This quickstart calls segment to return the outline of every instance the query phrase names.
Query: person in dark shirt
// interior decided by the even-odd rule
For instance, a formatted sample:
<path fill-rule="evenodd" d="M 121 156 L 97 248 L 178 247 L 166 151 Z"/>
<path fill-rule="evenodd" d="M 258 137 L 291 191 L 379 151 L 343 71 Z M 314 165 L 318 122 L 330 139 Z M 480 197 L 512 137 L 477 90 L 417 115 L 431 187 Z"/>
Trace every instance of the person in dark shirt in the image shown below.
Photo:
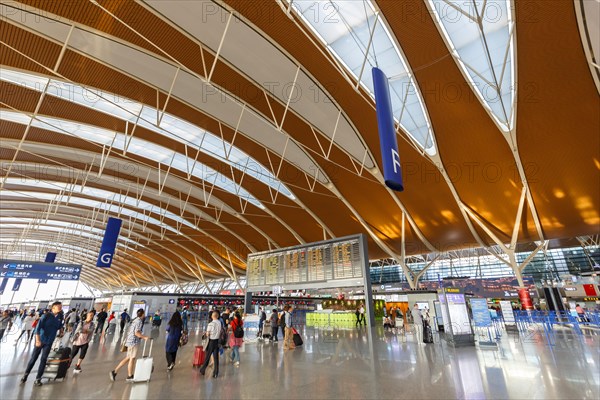
<path fill-rule="evenodd" d="M 221 314 L 221 318 L 223 322 L 223 325 L 226 326 L 228 325 L 230 316 L 231 310 L 228 306 L 225 311 Z"/>
<path fill-rule="evenodd" d="M 271 317 L 270 317 L 272 333 L 272 339 L 270 339 L 274 342 L 278 342 L 278 329 L 279 331 L 278 321 L 279 317 L 278 316 L 278 311 L 275 307 L 272 311 Z"/>
<path fill-rule="evenodd" d="M 62 331 L 62 321 L 57 317 L 62 310 L 62 302 L 53 302 L 50 313 L 46 313 L 40 320 L 35 329 L 35 347 L 28 364 L 24 375 L 21 380 L 21 383 L 25 383 L 29 374 L 33 368 L 41 353 L 42 356 L 39 365 L 34 385 L 38 386 L 42 385 L 41 380 L 51 348 L 53 342 L 59 330 Z"/>
<path fill-rule="evenodd" d="M 265 312 L 263 308 L 261 306 L 259 309 L 259 318 L 260 316 L 259 323 L 259 328 L 258 337 L 262 337 L 262 333 L 265 320 L 266 322 L 267 317 Z"/>
<path fill-rule="evenodd" d="M 105 322 L 108 317 L 108 315 L 103 307 L 101 311 L 97 316 L 97 322 L 95 332 L 95 334 L 97 334 L 99 329 L 101 333 Z"/>
<path fill-rule="evenodd" d="M 124 309 L 123 313 L 121 313 L 120 318 L 120 332 L 122 335 L 124 328 L 125 324 L 130 321 L 130 317 L 128 313 L 127 314 L 127 309 Z"/>

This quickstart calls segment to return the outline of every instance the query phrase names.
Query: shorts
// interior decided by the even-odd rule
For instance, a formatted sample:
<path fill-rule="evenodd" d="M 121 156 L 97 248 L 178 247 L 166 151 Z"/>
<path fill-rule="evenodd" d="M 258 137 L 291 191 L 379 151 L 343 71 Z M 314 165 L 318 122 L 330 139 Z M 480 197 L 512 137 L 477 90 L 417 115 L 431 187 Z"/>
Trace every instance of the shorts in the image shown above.
<path fill-rule="evenodd" d="M 129 346 L 127 350 L 127 357 L 130 358 L 134 358 L 134 360 L 137 356 L 138 345 L 134 345 L 136 346 Z"/>
<path fill-rule="evenodd" d="M 82 361 L 85 357 L 90 343 L 86 343 L 82 345 L 73 345 L 70 358 L 73 359 L 79 351 L 79 357 Z"/>

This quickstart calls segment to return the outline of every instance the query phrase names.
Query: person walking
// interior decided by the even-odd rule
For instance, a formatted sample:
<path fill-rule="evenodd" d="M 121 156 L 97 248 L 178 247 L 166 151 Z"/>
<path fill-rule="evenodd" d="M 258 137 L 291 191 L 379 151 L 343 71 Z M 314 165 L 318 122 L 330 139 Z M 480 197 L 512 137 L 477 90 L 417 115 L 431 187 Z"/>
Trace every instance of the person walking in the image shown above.
<path fill-rule="evenodd" d="M 20 335 L 19 336 L 16 340 L 14 345 L 16 346 L 21 338 L 26 332 L 27 334 L 26 344 L 31 342 L 30 341 L 33 328 L 33 324 L 35 319 L 35 314 L 36 313 L 32 312 L 30 314 L 25 316 L 22 322 L 22 327 L 21 325 L 22 330 Z"/>
<path fill-rule="evenodd" d="M 124 309 L 123 313 L 121 313 L 120 318 L 120 334 L 122 334 L 124 329 L 125 324 L 130 321 L 130 317 L 128 313 L 127 314 L 127 309 Z"/>
<path fill-rule="evenodd" d="M 356 325 L 357 327 L 361 324 L 360 307 L 357 307 L 355 311 L 356 321 L 355 327 Z"/>
<path fill-rule="evenodd" d="M 588 321 L 587 320 L 585 316 L 585 310 L 579 305 L 581 304 L 576 304 L 576 312 L 578 316 L 580 319 L 580 321 L 584 323 Z"/>
<path fill-rule="evenodd" d="M 237 311 L 231 321 L 229 329 L 232 333 L 229 340 L 229 346 L 232 348 L 231 361 L 237 368 L 240 363 L 240 358 L 239 349 L 243 343 L 243 337 L 244 333 L 243 326 L 243 321 L 241 315 Z"/>
<path fill-rule="evenodd" d="M 188 330 L 188 310 L 186 306 L 183 310 L 182 315 L 183 326 L 183 330 Z"/>
<path fill-rule="evenodd" d="M 172 370 L 175 364 L 177 352 L 178 350 L 183 328 L 183 321 L 179 312 L 175 311 L 168 323 L 166 330 L 167 334 L 166 343 L 166 351 L 167 369 L 168 371 Z"/>
<path fill-rule="evenodd" d="M 415 329 L 415 339 L 420 345 L 423 341 L 423 323 L 421 311 L 419 309 L 417 304 L 415 303 L 413 308 L 411 311 L 412 316 L 413 320 L 413 324 Z"/>
<path fill-rule="evenodd" d="M 208 325 L 205 333 L 209 339 L 209 342 L 207 347 L 205 360 L 203 364 L 200 369 L 200 372 L 203 376 L 210 361 L 211 357 L 214 358 L 214 369 L 213 378 L 217 378 L 219 370 L 219 340 L 222 328 L 222 324 L 219 320 L 219 313 L 215 311 L 211 314 L 212 320 Z"/>
<path fill-rule="evenodd" d="M 10 314 L 8 310 L 5 310 L 0 318 L 0 341 L 2 340 L 6 331 L 11 329 L 13 324 L 11 315 Z"/>
<path fill-rule="evenodd" d="M 260 338 L 262 338 L 262 333 L 265 320 L 266 322 L 267 317 L 265 312 L 263 308 L 261 307 L 259 307 L 259 331 L 257 336 Z"/>
<path fill-rule="evenodd" d="M 97 323 L 94 334 L 97 334 L 100 329 L 101 334 L 103 331 L 104 324 L 109 315 L 107 313 L 104 307 L 103 309 L 102 307 L 101 312 L 98 313 L 96 317 Z"/>
<path fill-rule="evenodd" d="M 72 345 L 73 345 L 70 356 L 72 361 L 80 351 L 78 362 L 73 372 L 77 374 L 81 372 L 81 364 L 85 357 L 95 328 L 93 320 L 94 316 L 93 312 L 88 312 L 85 320 L 81 322 L 75 331 L 72 338 Z"/>
<path fill-rule="evenodd" d="M 270 317 L 272 333 L 272 338 L 273 342 L 278 342 L 278 333 L 279 329 L 278 324 L 278 311 L 275 307 L 272 311 L 271 317 Z"/>
<path fill-rule="evenodd" d="M 359 313 L 360 319 L 362 322 L 362 324 L 366 326 L 365 309 L 364 305 L 362 303 L 359 309 Z"/>
<path fill-rule="evenodd" d="M 42 386 L 41 380 L 52 345 L 57 334 L 62 328 L 62 321 L 57 317 L 62 309 L 62 303 L 57 301 L 52 304 L 50 313 L 45 313 L 39 321 L 34 332 L 35 338 L 35 347 L 28 364 L 24 375 L 21 380 L 21 383 L 25 383 L 38 358 L 41 353 L 41 358 L 35 380 L 33 385 Z"/>
<path fill-rule="evenodd" d="M 285 331 L 284 338 L 284 350 L 290 350 L 295 349 L 295 345 L 293 341 L 292 313 L 293 309 L 292 305 L 286 305 L 284 308 Z"/>
<path fill-rule="evenodd" d="M 78 310 L 73 310 L 66 319 L 67 323 L 67 330 L 68 332 L 72 332 L 76 329 L 76 325 L 78 320 L 79 314 L 79 310 L 77 309 Z"/>
<path fill-rule="evenodd" d="M 133 381 L 133 375 L 137 354 L 138 346 L 142 339 L 147 341 L 148 336 L 143 335 L 143 328 L 145 317 L 145 310 L 140 308 L 137 312 L 137 316 L 132 322 L 127 332 L 127 335 L 123 344 L 127 347 L 126 357 L 109 373 L 110 380 L 114 382 L 119 369 L 128 363 L 128 375 L 125 381 Z"/>
<path fill-rule="evenodd" d="M 161 326 L 162 320 L 159 309 L 157 310 L 152 318 L 152 326 L 153 328 L 157 328 Z"/>

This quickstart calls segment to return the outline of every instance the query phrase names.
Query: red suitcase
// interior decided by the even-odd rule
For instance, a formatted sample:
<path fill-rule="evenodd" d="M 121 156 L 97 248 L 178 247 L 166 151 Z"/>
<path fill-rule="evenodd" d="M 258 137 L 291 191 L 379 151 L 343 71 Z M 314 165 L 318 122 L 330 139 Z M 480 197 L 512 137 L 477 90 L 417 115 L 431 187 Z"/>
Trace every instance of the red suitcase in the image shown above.
<path fill-rule="evenodd" d="M 204 346 L 195 346 L 195 351 L 193 359 L 193 365 L 194 367 L 198 367 L 202 365 L 205 361 L 206 353 L 203 347 Z"/>

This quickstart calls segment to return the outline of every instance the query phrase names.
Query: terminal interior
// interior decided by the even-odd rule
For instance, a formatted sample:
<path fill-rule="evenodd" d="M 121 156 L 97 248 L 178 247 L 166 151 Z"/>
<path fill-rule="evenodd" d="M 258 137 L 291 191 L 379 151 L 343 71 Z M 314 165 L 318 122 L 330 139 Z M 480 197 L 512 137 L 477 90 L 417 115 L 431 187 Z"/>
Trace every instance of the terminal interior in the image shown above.
<path fill-rule="evenodd" d="M 600 393 L 600 4 L 597 0 L 529 1 L 390 0 L 83 0 L 72 2 L 16 0 L 0 4 L 0 391 L 2 399 L 324 398 L 391 399 L 599 399 Z M 219 369 L 205 352 L 210 345 L 204 337 L 214 312 L 225 313 L 235 308 L 245 323 L 238 364 L 230 361 L 233 345 L 221 344 Z M 98 331 L 90 335 L 85 358 L 68 354 L 84 323 L 68 318 L 90 310 Z M 174 334 L 165 330 L 181 316 L 189 339 L 179 346 L 173 364 L 165 356 Z M 132 351 L 136 374 L 151 364 L 150 380 L 129 381 L 127 367 L 110 374 Z M 135 335 L 137 310 L 144 310 L 139 333 L 147 338 L 123 352 L 121 347 Z M 27 380 L 28 363 L 38 357 L 36 347 L 51 349 L 48 365 L 38 359 Z M 288 328 L 280 327 L 276 342 L 269 321 L 286 321 L 285 307 L 291 307 Z M 56 338 L 41 337 L 49 321 L 61 322 Z M 55 365 L 68 366 L 67 375 L 53 379 Z M 33 378 L 40 365 L 46 365 L 44 379 Z M 198 366 L 198 357 L 212 362 L 207 371 Z"/>

